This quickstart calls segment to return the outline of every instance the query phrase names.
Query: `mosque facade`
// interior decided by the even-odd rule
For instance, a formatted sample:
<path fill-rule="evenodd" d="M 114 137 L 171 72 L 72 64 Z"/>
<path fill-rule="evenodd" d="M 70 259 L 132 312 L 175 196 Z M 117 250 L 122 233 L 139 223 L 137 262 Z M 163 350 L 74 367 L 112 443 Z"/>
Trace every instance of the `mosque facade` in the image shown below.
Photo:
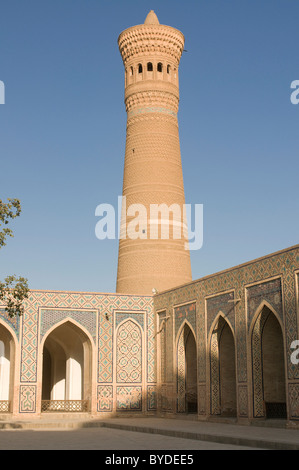
<path fill-rule="evenodd" d="M 198 280 L 191 280 L 190 252 L 184 248 L 185 239 L 148 237 L 153 219 L 140 218 L 140 238 L 120 238 L 116 293 L 104 293 L 31 290 L 22 316 L 10 318 L 5 311 L 5 305 L 0 306 L 0 419 L 38 419 L 42 417 L 87 416 L 98 419 L 116 416 L 191 416 L 201 420 L 231 420 L 247 423 L 280 418 L 295 427 L 299 425 L 299 349 L 297 345 L 299 308 L 299 244 Z M 125 69 L 125 103 L 127 114 L 127 133 L 124 175 L 123 195 L 130 206 L 140 203 L 149 210 L 150 204 L 185 205 L 177 116 L 179 99 L 178 68 L 184 45 L 184 35 L 174 28 L 160 24 L 155 13 L 151 10 L 144 24 L 130 27 L 119 35 L 119 46 Z M 121 233 L 129 231 L 131 219 L 122 215 Z M 184 228 L 185 220 L 172 218 L 172 227 Z"/>

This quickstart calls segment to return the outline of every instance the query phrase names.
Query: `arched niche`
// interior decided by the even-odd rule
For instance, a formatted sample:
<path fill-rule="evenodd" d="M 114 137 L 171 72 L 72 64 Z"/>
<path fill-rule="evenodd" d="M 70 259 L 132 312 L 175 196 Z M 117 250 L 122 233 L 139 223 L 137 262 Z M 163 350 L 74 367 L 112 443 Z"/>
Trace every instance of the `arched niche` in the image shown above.
<path fill-rule="evenodd" d="M 251 329 L 251 347 L 252 369 L 253 405 L 253 418 L 282 418 L 287 418 L 286 401 L 285 372 L 284 343 L 282 326 L 278 315 L 269 304 L 263 302 L 258 309 L 256 314 L 253 319 Z"/>
<path fill-rule="evenodd" d="M 8 327 L 7 327 L 2 323 L 0 323 L 0 412 L 7 412 L 12 411 L 13 392 L 14 386 L 15 357 L 15 340 L 13 336 Z"/>
<path fill-rule="evenodd" d="M 197 411 L 197 349 L 195 336 L 192 328 L 186 320 L 179 331 L 177 342 L 177 411 L 185 413 L 196 413 Z"/>
<path fill-rule="evenodd" d="M 43 344 L 42 394 L 42 401 L 53 402 L 63 401 L 76 402 L 87 402 L 91 399 L 92 343 L 86 332 L 77 324 L 72 320 L 68 319 L 51 330 L 44 339 Z M 82 411 L 79 406 L 78 411 Z M 55 407 L 53 403 L 53 411 Z M 50 410 L 45 407 L 45 410 Z"/>
<path fill-rule="evenodd" d="M 237 415 L 236 386 L 235 344 L 233 331 L 230 324 L 225 318 L 224 314 L 219 314 L 211 328 L 209 344 L 210 342 L 210 406 L 212 415 L 216 415 L 234 417 Z"/>

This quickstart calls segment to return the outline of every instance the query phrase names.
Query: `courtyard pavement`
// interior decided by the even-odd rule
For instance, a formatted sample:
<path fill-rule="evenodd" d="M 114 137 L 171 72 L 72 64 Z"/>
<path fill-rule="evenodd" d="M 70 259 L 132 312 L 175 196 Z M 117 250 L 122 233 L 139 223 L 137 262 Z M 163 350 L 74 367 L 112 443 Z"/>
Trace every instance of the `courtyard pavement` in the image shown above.
<path fill-rule="evenodd" d="M 136 455 L 134 451 L 154 450 L 157 451 L 182 450 L 180 451 L 203 450 L 249 450 L 244 446 L 239 446 L 210 442 L 204 442 L 197 440 L 179 438 L 154 434 L 149 435 L 142 432 L 135 432 L 116 429 L 109 429 L 101 427 L 90 427 L 71 430 L 60 429 L 52 430 L 0 430 L 0 450 L 99 450 L 107 452 L 107 456 L 110 455 L 110 451 L 132 451 L 132 455 Z"/>
<path fill-rule="evenodd" d="M 211 449 L 228 450 L 256 449 L 273 450 L 299 450 L 299 430 L 276 427 L 282 424 L 273 422 L 263 426 L 232 424 L 217 422 L 203 422 L 195 420 L 181 419 L 170 419 L 154 417 L 98 419 L 53 419 L 45 417 L 32 421 L 16 421 L 0 420 L 0 450 L 40 450 L 45 449 L 70 450 L 74 449 L 79 450 L 99 449 L 110 450 L 167 450 L 174 449 L 179 450 L 190 449 L 207 450 Z"/>

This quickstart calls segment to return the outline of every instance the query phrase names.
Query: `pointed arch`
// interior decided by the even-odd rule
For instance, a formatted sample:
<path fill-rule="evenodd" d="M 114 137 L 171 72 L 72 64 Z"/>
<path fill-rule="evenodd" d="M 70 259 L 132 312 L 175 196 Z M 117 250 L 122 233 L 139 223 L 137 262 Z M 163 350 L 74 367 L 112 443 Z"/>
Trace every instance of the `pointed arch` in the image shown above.
<path fill-rule="evenodd" d="M 185 318 L 181 325 L 180 326 L 177 333 L 176 340 L 176 346 L 177 346 L 179 339 L 179 338 L 181 334 L 183 329 L 184 329 L 185 325 L 187 325 L 193 334 L 195 341 L 196 339 L 196 334 L 193 328 L 193 327 L 189 321 Z"/>
<path fill-rule="evenodd" d="M 191 324 L 185 318 L 178 332 L 176 341 L 177 361 L 177 411 L 182 413 L 187 412 L 197 412 L 197 353 L 196 336 Z"/>
<path fill-rule="evenodd" d="M 257 307 L 250 323 L 249 332 L 249 336 L 251 337 L 256 322 L 264 307 L 268 308 L 273 314 L 276 318 L 279 323 L 282 330 L 282 334 L 284 331 L 284 327 L 282 322 L 280 316 L 273 306 L 266 300 L 265 299 L 260 302 L 260 303 L 258 307 Z"/>
<path fill-rule="evenodd" d="M 13 411 L 11 407 L 12 400 L 13 396 L 14 385 L 15 367 L 15 361 L 17 338 L 15 333 L 9 325 L 5 322 L 0 319 L 0 393 L 1 411 L 6 412 Z"/>
<path fill-rule="evenodd" d="M 15 347 L 19 342 L 19 340 L 13 328 L 5 321 L 1 318 L 0 319 L 0 326 L 2 325 L 9 333 L 12 337 L 12 339 L 14 343 Z"/>
<path fill-rule="evenodd" d="M 81 331 L 82 335 L 87 337 L 92 345 L 94 341 L 89 331 L 82 325 L 74 319 L 71 317 L 65 317 L 64 319 L 56 323 L 49 328 L 46 332 L 41 340 L 41 347 L 43 348 L 45 342 L 47 338 L 54 330 L 63 325 L 67 323 L 71 323 L 74 327 L 78 328 L 78 331 Z"/>
<path fill-rule="evenodd" d="M 86 403 L 91 399 L 92 369 L 92 347 L 93 341 L 88 331 L 77 322 L 71 318 L 67 317 L 50 328 L 42 339 L 41 344 L 43 352 L 42 375 L 42 402 L 53 403 L 55 401 L 74 401 Z M 83 411 L 79 409 L 76 411 Z"/>
<path fill-rule="evenodd" d="M 131 321 L 133 323 L 140 329 L 142 335 L 142 328 L 139 322 L 132 317 L 128 317 L 130 318 L 126 318 L 119 322 L 117 326 L 116 331 L 117 332 L 118 330 L 122 325 L 128 321 Z"/>
<path fill-rule="evenodd" d="M 272 414 L 276 417 L 286 417 L 285 373 L 284 340 L 284 329 L 280 318 L 278 314 L 275 310 L 267 301 L 263 300 L 257 309 L 251 323 L 249 332 L 251 353 L 252 383 L 253 397 L 253 418 L 262 418 L 273 417 Z"/>
<path fill-rule="evenodd" d="M 224 326 L 223 321 L 228 325 L 235 340 L 235 336 L 234 329 L 229 319 L 225 313 L 220 310 L 216 316 L 214 320 L 211 325 L 210 330 L 208 334 L 208 342 L 210 342 L 210 339 L 213 333 L 217 328 L 217 324 L 220 322 L 220 326 L 219 324 L 218 327 Z"/>
<path fill-rule="evenodd" d="M 232 416 L 236 416 L 236 389 L 235 338 L 234 331 L 231 324 L 223 312 L 220 311 L 212 323 L 208 337 L 210 365 L 210 407 L 212 415 Z"/>

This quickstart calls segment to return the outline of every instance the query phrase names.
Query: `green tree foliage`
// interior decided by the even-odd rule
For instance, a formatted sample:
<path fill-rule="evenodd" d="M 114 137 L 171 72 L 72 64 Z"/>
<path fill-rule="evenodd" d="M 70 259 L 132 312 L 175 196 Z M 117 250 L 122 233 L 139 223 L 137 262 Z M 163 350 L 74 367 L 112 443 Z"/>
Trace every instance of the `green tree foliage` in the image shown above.
<path fill-rule="evenodd" d="M 3 283 L 0 280 L 0 304 L 4 304 L 7 314 L 11 317 L 22 314 L 24 310 L 23 301 L 28 298 L 29 288 L 27 279 L 20 277 L 18 278 L 14 275 L 10 275 L 5 278 Z M 11 229 L 5 226 L 13 219 L 19 216 L 21 212 L 21 205 L 19 199 L 8 199 L 6 203 L 0 200 L 0 248 L 6 245 L 6 237 L 13 237 L 13 233 Z"/>

